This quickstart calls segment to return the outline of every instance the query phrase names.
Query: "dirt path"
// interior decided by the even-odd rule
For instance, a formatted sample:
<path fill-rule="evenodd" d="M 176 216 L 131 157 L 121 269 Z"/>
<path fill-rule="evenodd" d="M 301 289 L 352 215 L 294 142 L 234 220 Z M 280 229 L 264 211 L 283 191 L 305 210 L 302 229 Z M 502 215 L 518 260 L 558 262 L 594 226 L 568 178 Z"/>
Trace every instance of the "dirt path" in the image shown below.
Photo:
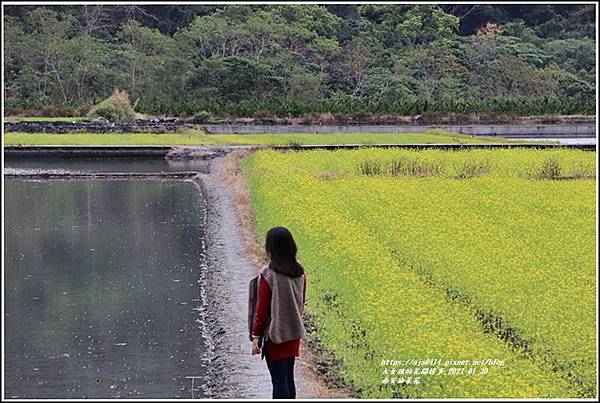
<path fill-rule="evenodd" d="M 209 174 L 199 174 L 194 181 L 203 192 L 207 205 L 206 228 L 206 249 L 208 261 L 208 267 L 212 269 L 207 275 L 207 297 L 210 315 L 209 326 L 214 336 L 214 351 L 208 356 L 211 362 L 212 380 L 208 385 L 216 398 L 270 399 L 272 391 L 270 376 L 265 362 L 257 355 L 251 355 L 251 345 L 247 333 L 247 312 L 248 282 L 258 271 L 256 257 L 248 252 L 242 223 L 244 219 L 240 220 L 236 197 L 239 197 L 232 185 L 223 181 L 223 157 L 211 161 Z M 301 343 L 300 357 L 296 359 L 295 378 L 298 399 L 317 398 L 344 398 L 349 397 L 341 390 L 328 387 L 316 371 L 315 357 L 305 343 Z"/>

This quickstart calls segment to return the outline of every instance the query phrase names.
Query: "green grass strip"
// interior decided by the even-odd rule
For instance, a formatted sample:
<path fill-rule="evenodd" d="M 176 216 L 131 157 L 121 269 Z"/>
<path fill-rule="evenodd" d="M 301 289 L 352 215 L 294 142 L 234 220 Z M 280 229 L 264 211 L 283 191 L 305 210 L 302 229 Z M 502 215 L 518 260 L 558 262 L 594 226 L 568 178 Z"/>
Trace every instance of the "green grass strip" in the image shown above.
<path fill-rule="evenodd" d="M 7 132 L 4 135 L 4 144 L 9 145 L 155 145 L 213 145 L 217 146 L 232 145 L 313 145 L 336 144 L 441 144 L 464 143 L 492 143 L 507 142 L 508 140 L 501 138 L 490 139 L 450 133 L 346 133 L 335 133 L 329 134 L 317 133 L 279 134 L 208 134 L 195 130 L 190 130 L 177 133 L 154 134 L 150 133 L 107 133 L 103 134 L 79 133 L 60 134 Z"/>

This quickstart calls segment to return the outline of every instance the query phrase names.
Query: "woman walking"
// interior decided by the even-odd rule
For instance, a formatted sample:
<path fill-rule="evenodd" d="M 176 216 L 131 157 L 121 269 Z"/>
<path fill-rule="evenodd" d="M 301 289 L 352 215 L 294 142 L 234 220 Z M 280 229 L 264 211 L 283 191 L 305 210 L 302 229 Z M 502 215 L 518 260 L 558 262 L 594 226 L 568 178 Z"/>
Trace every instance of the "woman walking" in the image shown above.
<path fill-rule="evenodd" d="M 252 331 L 253 343 L 252 354 L 259 354 L 261 350 L 259 343 L 261 336 L 264 342 L 262 349 L 271 377 L 273 388 L 272 398 L 296 398 L 296 392 L 294 378 L 294 372 L 295 357 L 299 357 L 300 341 L 305 338 L 306 334 L 302 318 L 305 300 L 306 278 L 303 267 L 296 259 L 297 247 L 292 235 L 285 227 L 274 227 L 267 232 L 265 248 L 270 261 L 260 271 L 259 287 L 256 314 Z"/>

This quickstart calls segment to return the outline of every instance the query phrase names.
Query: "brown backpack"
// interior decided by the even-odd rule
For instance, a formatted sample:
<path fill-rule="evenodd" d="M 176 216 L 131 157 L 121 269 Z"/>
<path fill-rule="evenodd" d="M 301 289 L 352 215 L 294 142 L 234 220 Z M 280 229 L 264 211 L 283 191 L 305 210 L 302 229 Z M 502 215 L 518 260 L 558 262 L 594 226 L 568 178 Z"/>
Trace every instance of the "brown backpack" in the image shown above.
<path fill-rule="evenodd" d="M 251 279 L 249 283 L 248 313 L 248 325 L 249 337 L 250 341 L 253 341 L 252 330 L 254 323 L 258 303 L 258 299 L 260 274 Z M 259 345 L 261 349 L 261 359 L 265 358 L 264 357 L 264 345 L 265 339 L 264 335 L 259 338 Z"/>

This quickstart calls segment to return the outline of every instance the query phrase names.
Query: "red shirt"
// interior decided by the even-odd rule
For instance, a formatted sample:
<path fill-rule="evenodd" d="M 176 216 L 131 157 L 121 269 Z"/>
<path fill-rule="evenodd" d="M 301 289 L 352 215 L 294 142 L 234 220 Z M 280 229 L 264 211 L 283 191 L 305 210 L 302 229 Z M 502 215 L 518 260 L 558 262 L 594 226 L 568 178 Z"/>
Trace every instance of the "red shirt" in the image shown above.
<path fill-rule="evenodd" d="M 272 293 L 269 285 L 262 275 L 260 276 L 258 302 L 255 320 L 252 330 L 252 335 L 262 335 L 265 329 L 266 323 L 271 315 L 271 299 Z M 299 357 L 300 343 L 300 339 L 296 339 L 281 343 L 274 343 L 270 340 L 267 340 L 264 346 L 271 362 L 273 361 L 289 357 Z M 302 311 L 303 312 L 306 290 L 306 276 L 305 274 L 304 283 Z"/>

